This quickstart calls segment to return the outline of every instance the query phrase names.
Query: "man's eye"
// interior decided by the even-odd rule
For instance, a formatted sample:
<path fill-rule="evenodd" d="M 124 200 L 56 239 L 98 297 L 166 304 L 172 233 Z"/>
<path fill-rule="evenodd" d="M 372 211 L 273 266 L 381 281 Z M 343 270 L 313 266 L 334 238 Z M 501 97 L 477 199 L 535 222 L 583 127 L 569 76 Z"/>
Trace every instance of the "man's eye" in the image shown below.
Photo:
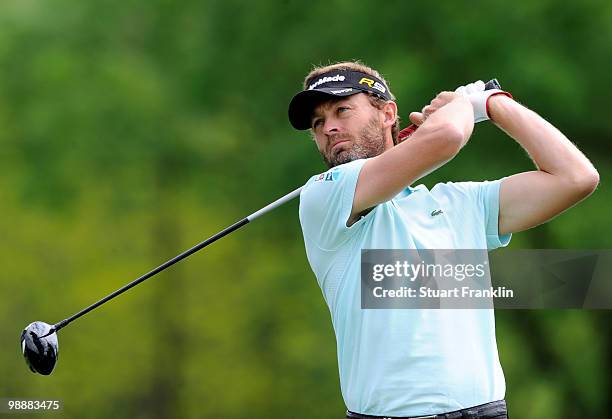
<path fill-rule="evenodd" d="M 313 129 L 319 127 L 321 125 L 322 121 L 321 119 L 315 119 L 317 120 L 313 121 L 312 127 Z"/>
<path fill-rule="evenodd" d="M 337 112 L 340 113 L 344 112 L 345 111 L 349 110 L 349 108 L 347 107 L 338 107 Z"/>

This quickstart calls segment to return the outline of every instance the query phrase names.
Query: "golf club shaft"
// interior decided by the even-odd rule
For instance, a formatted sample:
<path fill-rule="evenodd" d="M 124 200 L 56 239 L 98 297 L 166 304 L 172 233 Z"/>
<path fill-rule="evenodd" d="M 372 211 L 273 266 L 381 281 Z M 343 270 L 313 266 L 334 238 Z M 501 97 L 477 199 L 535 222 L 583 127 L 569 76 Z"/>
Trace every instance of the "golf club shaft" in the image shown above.
<path fill-rule="evenodd" d="M 89 306 L 70 317 L 55 324 L 45 336 L 47 336 L 58 331 L 73 321 L 84 315 L 112 299 L 137 285 L 196 252 L 245 225 L 264 214 L 285 203 L 295 198 L 301 193 L 302 186 L 248 216 L 235 223 L 182 253 L 169 260 L 156 268 L 138 278 L 93 304 Z"/>

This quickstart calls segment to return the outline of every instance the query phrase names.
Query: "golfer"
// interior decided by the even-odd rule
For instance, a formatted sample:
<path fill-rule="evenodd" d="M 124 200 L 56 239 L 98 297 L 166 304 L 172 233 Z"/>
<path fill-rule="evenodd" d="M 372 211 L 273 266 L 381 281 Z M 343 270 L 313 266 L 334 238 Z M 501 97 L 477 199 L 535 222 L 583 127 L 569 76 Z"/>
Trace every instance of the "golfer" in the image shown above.
<path fill-rule="evenodd" d="M 310 130 L 316 146 L 329 170 L 310 179 L 301 192 L 299 213 L 308 259 L 330 310 L 337 343 L 340 383 L 349 418 L 507 418 L 504 375 L 498 358 L 493 309 L 459 309 L 361 310 L 360 254 L 362 249 L 492 249 L 508 245 L 512 233 L 522 231 L 548 221 L 592 193 L 600 181 L 598 172 L 584 155 L 554 126 L 516 101 L 508 93 L 498 90 L 485 90 L 482 82 L 468 84 L 453 91 L 441 92 L 419 112 L 410 113 L 409 120 L 419 127 L 407 141 L 399 142 L 398 106 L 386 80 L 376 71 L 358 62 L 344 62 L 314 69 L 306 76 L 302 91 L 293 97 L 289 107 L 289 121 L 297 130 Z M 534 170 L 495 180 L 478 182 L 438 183 L 431 190 L 414 182 L 456 157 L 470 138 L 476 122 L 489 119 L 527 152 L 535 166 Z M 491 144 L 491 159 L 495 159 L 495 146 Z"/>

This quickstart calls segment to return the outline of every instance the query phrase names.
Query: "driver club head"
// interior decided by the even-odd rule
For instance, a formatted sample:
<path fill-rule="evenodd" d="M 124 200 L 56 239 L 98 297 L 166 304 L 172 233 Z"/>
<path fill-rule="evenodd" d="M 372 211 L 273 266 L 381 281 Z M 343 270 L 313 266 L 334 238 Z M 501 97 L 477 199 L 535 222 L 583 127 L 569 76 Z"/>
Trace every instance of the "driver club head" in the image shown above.
<path fill-rule="evenodd" d="M 51 374 L 57 361 L 58 355 L 58 341 L 56 332 L 46 336 L 53 326 L 43 322 L 37 321 L 28 325 L 23 331 L 21 335 L 21 347 L 23 355 L 28 365 L 32 372 L 47 375 Z"/>

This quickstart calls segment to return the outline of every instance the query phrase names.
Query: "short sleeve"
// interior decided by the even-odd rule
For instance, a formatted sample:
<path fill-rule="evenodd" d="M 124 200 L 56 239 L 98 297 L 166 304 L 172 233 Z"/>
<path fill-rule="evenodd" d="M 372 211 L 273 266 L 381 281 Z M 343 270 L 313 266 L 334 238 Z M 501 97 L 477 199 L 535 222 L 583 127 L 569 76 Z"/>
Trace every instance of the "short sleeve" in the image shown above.
<path fill-rule="evenodd" d="M 487 244 L 488 249 L 492 250 L 500 247 L 504 247 L 508 245 L 511 239 L 511 233 L 500 235 L 498 230 L 499 222 L 499 200 L 501 183 L 503 179 L 499 179 L 499 180 L 487 182 L 481 182 L 480 191 L 480 199 L 483 204 L 485 215 L 486 224 Z"/>
<path fill-rule="evenodd" d="M 301 191 L 299 213 L 300 221 L 305 238 L 314 242 L 319 248 L 327 250 L 334 250 L 346 241 L 352 228 L 346 225 L 351 213 L 356 186 L 360 171 L 366 161 L 361 159 L 331 169 L 319 175 L 314 176 L 309 180 Z"/>
<path fill-rule="evenodd" d="M 500 186 L 503 179 L 499 179 L 493 181 L 471 182 L 449 182 L 444 186 L 454 191 L 453 195 L 462 202 L 463 211 L 464 217 L 471 213 L 474 218 L 473 222 L 483 226 L 486 237 L 487 250 L 491 250 L 508 245 L 511 239 L 511 234 L 499 235 L 498 227 L 499 221 L 499 202 Z"/>

